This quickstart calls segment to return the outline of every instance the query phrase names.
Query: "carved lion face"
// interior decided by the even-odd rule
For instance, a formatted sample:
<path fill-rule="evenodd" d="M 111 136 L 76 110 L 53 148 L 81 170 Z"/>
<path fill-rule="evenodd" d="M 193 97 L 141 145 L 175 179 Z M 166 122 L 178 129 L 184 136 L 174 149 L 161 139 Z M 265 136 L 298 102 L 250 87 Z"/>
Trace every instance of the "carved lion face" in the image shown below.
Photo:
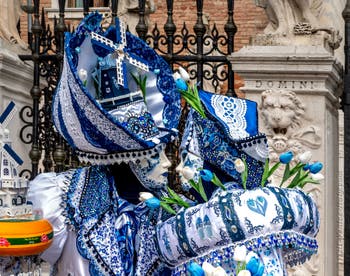
<path fill-rule="evenodd" d="M 304 106 L 294 92 L 285 90 L 267 90 L 262 93 L 262 100 L 260 108 L 267 129 L 271 131 L 275 135 L 286 135 L 290 128 L 294 128 L 300 126 L 300 120 L 305 112 Z"/>

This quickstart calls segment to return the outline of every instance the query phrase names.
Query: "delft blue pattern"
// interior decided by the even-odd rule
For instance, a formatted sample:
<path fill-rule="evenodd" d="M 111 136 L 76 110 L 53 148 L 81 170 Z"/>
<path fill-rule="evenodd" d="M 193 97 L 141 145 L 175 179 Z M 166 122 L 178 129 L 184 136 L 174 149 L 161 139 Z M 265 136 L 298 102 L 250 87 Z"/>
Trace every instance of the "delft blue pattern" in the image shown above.
<path fill-rule="evenodd" d="M 282 205 L 284 219 L 284 223 L 282 227 L 282 229 L 292 229 L 295 223 L 295 217 L 290 204 L 284 193 L 283 189 L 280 189 L 272 187 L 268 187 L 270 191 L 274 193 L 280 204 L 281 207 Z M 309 206 L 310 209 L 308 210 L 312 210 L 312 208 L 313 207 Z M 307 231 L 306 233 L 303 234 L 307 234 Z"/>
<path fill-rule="evenodd" d="M 196 252 L 193 250 L 187 237 L 186 230 L 185 217 L 185 213 L 183 210 L 176 215 L 176 232 L 180 240 L 179 244 L 182 250 L 186 255 L 190 257 L 197 256 L 197 252 Z"/>
<path fill-rule="evenodd" d="M 234 162 L 236 158 L 244 158 L 248 166 L 247 188 L 250 189 L 260 186 L 264 163 L 255 159 L 251 156 L 246 154 L 242 149 L 244 147 L 240 144 L 244 144 L 246 146 L 245 142 L 241 141 L 234 142 L 227 139 L 226 134 L 222 132 L 220 125 L 211 119 L 203 119 L 197 112 L 193 112 L 193 117 L 196 136 L 195 139 L 198 139 L 198 141 L 201 157 L 207 162 L 215 166 L 229 175 L 238 183 L 241 183 L 240 173 L 235 170 Z M 260 135 L 252 139 L 257 143 L 266 143 L 266 141 L 262 142 L 261 139 L 265 135 Z"/>
<path fill-rule="evenodd" d="M 141 137 L 130 131 L 132 126 L 125 127 L 106 111 L 101 106 L 89 93 L 78 77 L 77 70 L 79 55 L 82 52 L 77 50 L 86 39 L 90 39 L 89 35 L 92 31 L 101 34 L 101 30 L 100 26 L 101 16 L 97 13 L 90 13 L 81 23 L 74 34 L 66 34 L 65 55 L 64 71 L 59 85 L 53 100 L 53 117 L 57 128 L 68 141 L 73 148 L 77 148 L 83 151 L 89 151 L 84 148 L 80 148 L 84 143 L 96 146 L 99 151 L 90 151 L 95 153 L 112 152 L 116 152 L 120 150 L 136 150 L 152 148 L 156 144 L 143 138 L 148 136 L 146 134 Z M 131 54 L 138 56 L 150 65 L 150 70 L 159 70 L 157 77 L 157 86 L 163 99 L 160 99 L 160 104 L 163 109 L 163 123 L 164 127 L 157 138 L 164 142 L 168 142 L 171 138 L 170 136 L 176 136 L 172 129 L 177 127 L 180 115 L 180 96 L 176 89 L 171 70 L 166 62 L 160 57 L 146 43 L 127 32 L 127 51 Z M 60 94 L 64 94 L 79 102 L 79 106 L 75 105 L 70 108 L 66 107 L 63 111 L 61 103 L 65 100 Z M 74 129 L 82 129 L 85 137 L 75 137 Z M 111 28 L 106 32 L 106 36 L 112 38 L 114 32 L 115 37 L 115 28 Z M 74 112 L 78 119 L 73 122 L 69 117 L 69 112 Z M 81 138 L 86 138 L 82 144 Z M 73 123 L 76 127 L 71 127 Z M 144 118 L 140 118 L 144 122 Z"/>
<path fill-rule="evenodd" d="M 202 102 L 210 114 L 215 117 L 215 118 L 225 131 L 225 135 L 233 140 L 241 139 L 246 137 L 258 135 L 258 121 L 257 106 L 256 102 L 251 101 L 244 99 L 242 99 L 215 94 L 203 91 L 199 91 L 200 97 Z"/>
<path fill-rule="evenodd" d="M 73 175 L 70 187 L 67 193 L 67 199 L 66 210 L 67 216 L 77 233 L 77 247 L 80 254 L 85 258 L 89 260 L 89 268 L 91 275 L 134 275 L 134 243 L 138 228 L 137 215 L 133 205 L 118 197 L 115 189 L 114 180 L 106 166 L 94 166 L 87 168 L 77 169 Z"/>
<path fill-rule="evenodd" d="M 213 250 L 205 254 L 198 257 L 192 258 L 177 266 L 173 271 L 172 275 L 178 276 L 182 275 L 186 275 L 187 264 L 194 261 L 201 265 L 205 261 L 215 265 L 230 269 L 231 270 L 226 272 L 230 275 L 235 275 L 235 262 L 233 261 L 234 251 L 237 246 L 245 245 L 249 252 L 250 251 L 256 252 L 260 255 L 269 254 L 269 250 L 283 250 L 284 260 L 280 259 L 276 259 L 273 265 L 274 268 L 283 262 L 290 266 L 294 266 L 307 260 L 314 254 L 317 253 L 318 248 L 316 239 L 304 235 L 293 231 L 283 231 L 251 238 L 244 241 L 235 243 L 219 249 Z M 276 275 L 280 276 L 280 274 L 273 274 Z"/>
<path fill-rule="evenodd" d="M 243 240 L 245 237 L 244 233 L 240 226 L 240 223 L 238 217 L 234 208 L 234 205 L 231 198 L 231 193 L 226 193 L 228 194 L 222 197 L 219 197 L 219 204 L 221 212 L 221 217 L 224 222 L 226 226 L 226 230 L 230 237 L 232 241 L 236 241 Z"/>
<path fill-rule="evenodd" d="M 310 216 L 305 224 L 305 228 L 303 232 L 305 234 L 309 233 L 314 227 L 315 221 L 314 217 L 312 212 L 310 212 Z M 301 191 L 298 192 L 303 196 L 303 197 L 305 201 L 306 201 L 309 208 L 312 208 L 312 204 L 311 199 L 307 196 Z"/>
<path fill-rule="evenodd" d="M 267 207 L 267 202 L 265 198 L 261 196 L 259 196 L 255 199 L 249 199 L 247 202 L 247 207 L 251 210 L 263 216 L 265 216 L 266 211 Z"/>

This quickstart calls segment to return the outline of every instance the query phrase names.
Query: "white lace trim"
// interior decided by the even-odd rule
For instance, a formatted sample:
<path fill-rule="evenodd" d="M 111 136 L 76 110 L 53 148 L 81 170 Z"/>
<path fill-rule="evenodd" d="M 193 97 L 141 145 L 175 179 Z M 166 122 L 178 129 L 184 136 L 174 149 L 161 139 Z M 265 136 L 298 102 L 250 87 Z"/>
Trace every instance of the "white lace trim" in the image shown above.
<path fill-rule="evenodd" d="M 223 97 L 220 95 L 213 95 L 211 99 L 211 103 L 214 109 L 215 113 L 225 124 L 228 129 L 228 132 L 232 139 L 239 139 L 244 138 L 249 136 L 249 133 L 246 131 L 247 123 L 245 119 L 245 115 L 247 111 L 247 105 L 245 101 L 231 97 Z"/>

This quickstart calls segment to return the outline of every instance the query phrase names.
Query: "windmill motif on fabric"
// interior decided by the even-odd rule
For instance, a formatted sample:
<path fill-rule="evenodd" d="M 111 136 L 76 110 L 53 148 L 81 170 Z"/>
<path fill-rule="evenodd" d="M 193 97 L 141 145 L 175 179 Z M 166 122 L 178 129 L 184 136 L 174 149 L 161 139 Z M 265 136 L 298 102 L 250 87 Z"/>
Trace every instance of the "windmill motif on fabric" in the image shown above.
<path fill-rule="evenodd" d="M 99 83 L 100 89 L 102 85 L 101 103 L 114 100 L 117 100 L 123 96 L 117 97 L 110 86 L 109 82 L 113 79 L 109 74 L 110 72 L 110 68 L 115 66 L 115 72 L 113 72 L 114 76 L 116 75 L 114 86 L 120 85 L 124 91 L 129 89 L 128 88 L 127 71 L 128 73 L 127 63 L 143 71 L 148 72 L 149 68 L 148 64 L 141 58 L 134 54 L 129 52 L 127 47 L 126 30 L 125 24 L 116 17 L 116 44 L 112 40 L 105 37 L 94 32 L 91 32 L 92 43 L 109 51 L 112 59 L 115 60 L 115 64 L 108 64 L 108 58 L 102 63 L 100 71 L 97 75 L 101 75 L 97 78 Z M 133 96 L 132 94 L 127 96 Z"/>
<path fill-rule="evenodd" d="M 17 177 L 16 167 L 23 164 L 23 161 L 11 147 L 11 141 L 9 137 L 9 130 L 6 128 L 9 122 L 13 117 L 16 110 L 15 103 L 11 101 L 3 112 L 0 116 L 0 158 L 1 162 L 0 166 L 1 170 L 1 179 L 12 179 Z"/>

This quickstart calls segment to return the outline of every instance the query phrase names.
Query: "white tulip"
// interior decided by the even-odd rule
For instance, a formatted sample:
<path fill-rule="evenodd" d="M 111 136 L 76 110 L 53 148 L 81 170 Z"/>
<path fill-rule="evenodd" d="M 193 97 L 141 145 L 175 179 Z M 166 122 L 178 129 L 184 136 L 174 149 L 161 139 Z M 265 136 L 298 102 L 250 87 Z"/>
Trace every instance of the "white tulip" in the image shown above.
<path fill-rule="evenodd" d="M 237 276 L 251 276 L 251 274 L 249 270 L 241 270 L 238 274 Z"/>
<path fill-rule="evenodd" d="M 154 197 L 155 196 L 151 193 L 147 192 L 140 192 L 139 195 L 139 201 L 143 202 L 149 199 Z"/>
<path fill-rule="evenodd" d="M 190 80 L 190 77 L 188 73 L 184 68 L 180 66 L 179 68 L 179 72 L 181 76 L 182 79 L 186 82 Z"/>
<path fill-rule="evenodd" d="M 319 181 L 324 179 L 324 175 L 320 173 L 312 174 L 311 172 L 310 175 L 312 179 L 312 180 Z"/>
<path fill-rule="evenodd" d="M 255 253 L 251 251 L 246 255 L 246 257 L 245 262 L 248 263 L 249 262 L 251 258 L 256 257 L 254 258 L 259 259 L 258 255 Z"/>
<path fill-rule="evenodd" d="M 203 271 L 204 269 L 205 275 L 206 276 L 212 276 L 215 270 L 215 266 L 214 268 L 211 264 L 207 262 L 203 262 L 202 267 Z"/>
<path fill-rule="evenodd" d="M 88 74 L 86 70 L 84 69 L 80 69 L 78 73 L 78 75 L 82 82 L 86 81 L 88 76 Z"/>
<path fill-rule="evenodd" d="M 217 266 L 219 267 L 216 267 L 211 275 L 212 276 L 227 276 L 226 272 L 221 266 Z"/>
<path fill-rule="evenodd" d="M 245 246 L 243 245 L 241 246 L 237 246 L 234 251 L 234 257 L 233 257 L 235 261 L 244 262 L 246 258 L 247 252 L 247 250 Z"/>
<path fill-rule="evenodd" d="M 312 153 L 309 151 L 305 151 L 305 152 L 299 155 L 298 158 L 298 159 L 301 163 L 306 164 L 310 161 L 312 157 Z"/>
<path fill-rule="evenodd" d="M 234 162 L 235 168 L 237 172 L 241 173 L 245 171 L 245 165 L 243 161 L 241 159 L 237 158 Z"/>
<path fill-rule="evenodd" d="M 189 167 L 187 167 L 187 166 L 183 168 L 182 173 L 183 177 L 187 180 L 189 180 L 193 179 L 195 175 L 195 171 Z"/>
<path fill-rule="evenodd" d="M 173 75 L 174 80 L 176 81 L 177 79 L 181 79 L 181 75 L 177 72 L 176 71 Z"/>

